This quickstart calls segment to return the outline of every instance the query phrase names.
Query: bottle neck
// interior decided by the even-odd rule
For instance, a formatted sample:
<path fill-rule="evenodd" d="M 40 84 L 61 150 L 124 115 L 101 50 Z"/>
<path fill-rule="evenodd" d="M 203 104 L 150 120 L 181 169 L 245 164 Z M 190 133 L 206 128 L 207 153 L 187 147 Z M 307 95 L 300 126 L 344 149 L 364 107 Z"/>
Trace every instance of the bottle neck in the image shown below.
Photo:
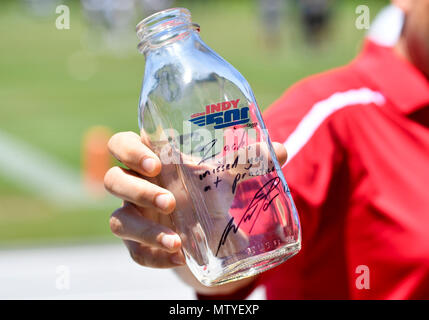
<path fill-rule="evenodd" d="M 182 8 L 174 8 L 158 12 L 146 18 L 139 23 L 136 28 L 137 36 L 140 41 L 138 46 L 138 50 L 147 57 L 148 52 L 152 51 L 169 44 L 174 43 L 188 37 L 191 33 L 200 32 L 200 26 L 192 22 L 189 10 Z"/>

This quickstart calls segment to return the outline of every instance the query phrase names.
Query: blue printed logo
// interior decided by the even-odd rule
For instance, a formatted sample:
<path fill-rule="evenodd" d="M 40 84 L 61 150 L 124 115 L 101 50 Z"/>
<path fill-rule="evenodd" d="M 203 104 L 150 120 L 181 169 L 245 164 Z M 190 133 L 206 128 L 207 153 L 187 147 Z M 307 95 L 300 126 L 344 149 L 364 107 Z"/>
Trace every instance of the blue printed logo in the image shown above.
<path fill-rule="evenodd" d="M 214 129 L 219 129 L 228 127 L 236 125 L 245 124 L 249 122 L 249 107 L 245 107 L 239 108 L 238 105 L 239 99 L 235 100 L 227 101 L 215 104 L 207 105 L 205 112 L 197 113 L 192 115 L 190 121 L 195 124 L 201 127 L 212 125 L 214 125 Z"/>

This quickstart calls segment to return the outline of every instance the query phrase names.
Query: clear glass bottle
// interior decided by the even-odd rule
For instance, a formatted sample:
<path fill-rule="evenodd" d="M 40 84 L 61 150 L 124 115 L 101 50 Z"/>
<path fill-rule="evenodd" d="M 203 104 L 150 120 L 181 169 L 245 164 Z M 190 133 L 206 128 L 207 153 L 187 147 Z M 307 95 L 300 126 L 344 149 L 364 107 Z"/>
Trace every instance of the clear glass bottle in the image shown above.
<path fill-rule="evenodd" d="M 206 45 L 200 38 L 198 25 L 191 22 L 190 12 L 183 8 L 174 8 L 159 12 L 146 18 L 137 25 L 137 34 L 140 41 L 138 48 L 146 60 L 144 77 L 139 104 L 139 126 L 148 134 L 151 146 L 161 159 L 163 166 L 158 182 L 173 193 L 176 199 L 176 208 L 172 215 L 173 224 L 182 240 L 182 248 L 189 268 L 199 281 L 208 286 L 216 285 L 254 275 L 282 263 L 300 250 L 301 235 L 298 215 L 250 86 L 238 71 Z"/>

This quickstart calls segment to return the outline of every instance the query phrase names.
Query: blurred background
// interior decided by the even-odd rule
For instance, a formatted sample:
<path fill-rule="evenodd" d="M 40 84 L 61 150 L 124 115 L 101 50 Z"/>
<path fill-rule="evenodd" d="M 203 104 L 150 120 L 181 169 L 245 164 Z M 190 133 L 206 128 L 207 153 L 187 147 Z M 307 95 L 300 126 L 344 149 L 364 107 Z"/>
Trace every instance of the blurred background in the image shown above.
<path fill-rule="evenodd" d="M 295 82 L 305 77 L 349 62 L 357 53 L 368 30 L 356 28 L 357 5 L 368 5 L 372 22 L 382 7 L 390 3 L 386 0 L 261 0 L 195 1 L 151 0 L 1 0 L 0 6 L 0 298 L 78 298 L 193 299 L 193 293 L 179 282 L 170 271 L 143 269 L 133 263 L 118 239 L 111 235 L 108 222 L 110 215 L 121 203 L 105 193 L 102 187 L 103 172 L 115 162 L 108 156 L 105 145 L 110 135 L 118 131 L 137 131 L 137 105 L 144 68 L 144 58 L 136 50 L 135 24 L 146 16 L 169 7 L 185 7 L 191 10 L 193 21 L 200 24 L 202 39 L 240 71 L 249 82 L 262 109 L 266 108 Z M 66 5 L 70 14 L 70 29 L 57 29 L 56 20 L 64 11 L 56 11 L 59 5 Z M 256 292 L 255 299 L 264 296 Z"/>

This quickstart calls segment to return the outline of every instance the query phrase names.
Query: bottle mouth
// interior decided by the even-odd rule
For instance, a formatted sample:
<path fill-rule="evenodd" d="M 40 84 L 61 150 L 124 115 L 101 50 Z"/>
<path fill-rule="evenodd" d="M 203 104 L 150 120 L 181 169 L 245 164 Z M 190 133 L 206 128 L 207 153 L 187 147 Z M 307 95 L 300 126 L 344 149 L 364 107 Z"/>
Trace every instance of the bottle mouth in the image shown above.
<path fill-rule="evenodd" d="M 200 25 L 191 22 L 191 14 L 189 10 L 185 8 L 171 8 L 152 14 L 137 24 L 136 28 L 137 36 L 139 40 L 138 49 L 141 53 L 145 53 L 150 48 L 156 48 L 169 43 L 176 41 L 179 37 L 183 37 L 184 30 L 193 30 L 200 31 Z"/>

